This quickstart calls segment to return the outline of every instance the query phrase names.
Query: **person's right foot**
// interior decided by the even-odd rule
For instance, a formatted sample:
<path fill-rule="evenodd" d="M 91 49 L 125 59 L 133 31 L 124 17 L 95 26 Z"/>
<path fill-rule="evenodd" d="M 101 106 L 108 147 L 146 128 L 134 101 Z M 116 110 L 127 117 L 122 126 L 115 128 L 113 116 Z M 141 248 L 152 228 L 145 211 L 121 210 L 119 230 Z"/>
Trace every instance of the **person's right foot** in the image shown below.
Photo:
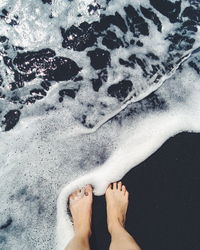
<path fill-rule="evenodd" d="M 74 229 L 75 233 L 77 234 L 81 234 L 86 236 L 90 236 L 91 234 L 91 221 L 92 211 L 93 193 L 92 186 L 90 185 L 86 185 L 85 187 L 72 193 L 69 198 L 69 206 L 73 221 Z"/>
<path fill-rule="evenodd" d="M 107 189 L 105 194 L 107 206 L 107 217 L 108 229 L 111 234 L 111 232 L 113 227 L 117 226 L 121 225 L 120 226 L 124 227 L 127 209 L 128 207 L 128 198 L 129 194 L 124 185 L 123 186 L 121 182 L 115 183 L 109 185 Z"/>

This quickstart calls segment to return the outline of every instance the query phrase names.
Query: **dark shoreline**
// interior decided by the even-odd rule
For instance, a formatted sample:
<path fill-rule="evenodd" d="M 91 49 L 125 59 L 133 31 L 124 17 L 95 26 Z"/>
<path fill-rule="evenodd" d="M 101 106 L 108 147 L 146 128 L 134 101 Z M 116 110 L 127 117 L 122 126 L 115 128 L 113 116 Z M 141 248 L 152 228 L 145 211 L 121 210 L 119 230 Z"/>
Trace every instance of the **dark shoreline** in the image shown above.
<path fill-rule="evenodd" d="M 126 174 L 122 181 L 126 185 L 130 195 L 129 207 L 126 227 L 140 245 L 143 250 L 200 250 L 200 215 L 200 154 L 199 150 L 200 146 L 200 134 L 192 133 L 182 133 L 169 139 L 161 148 L 141 164 L 134 168 Z M 93 215 L 93 235 L 91 239 L 92 250 L 105 250 L 109 248 L 109 244 L 110 238 L 106 228 L 106 217 L 104 196 L 94 198 Z"/>

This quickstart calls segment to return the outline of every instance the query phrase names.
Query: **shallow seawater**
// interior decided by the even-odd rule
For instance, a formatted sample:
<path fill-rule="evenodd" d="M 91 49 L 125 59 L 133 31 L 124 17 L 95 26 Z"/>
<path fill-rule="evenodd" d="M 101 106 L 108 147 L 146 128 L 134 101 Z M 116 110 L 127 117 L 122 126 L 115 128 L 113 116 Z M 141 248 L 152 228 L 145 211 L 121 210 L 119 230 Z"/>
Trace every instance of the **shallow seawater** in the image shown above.
<path fill-rule="evenodd" d="M 129 170 L 143 161 L 154 152 L 170 137 L 183 131 L 200 132 L 200 0 L 184 0 L 180 1 L 156 0 L 125 1 L 103 0 L 70 1 L 58 0 L 0 0 L 0 179 L 0 194 L 1 198 L 0 215 L 0 249 L 63 249 L 73 234 L 71 223 L 67 214 L 66 201 L 71 191 L 88 183 L 92 183 L 96 195 L 103 194 L 108 184 L 123 177 Z"/>

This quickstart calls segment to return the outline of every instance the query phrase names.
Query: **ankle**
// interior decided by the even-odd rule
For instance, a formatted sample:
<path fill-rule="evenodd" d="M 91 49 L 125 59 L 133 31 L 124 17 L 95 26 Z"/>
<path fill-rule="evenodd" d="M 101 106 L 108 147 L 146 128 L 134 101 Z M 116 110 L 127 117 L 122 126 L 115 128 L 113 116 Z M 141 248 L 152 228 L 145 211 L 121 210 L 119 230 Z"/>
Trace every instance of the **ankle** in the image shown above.
<path fill-rule="evenodd" d="M 90 229 L 80 228 L 76 230 L 75 228 L 75 235 L 81 238 L 86 238 L 86 239 L 90 238 L 92 233 Z"/>
<path fill-rule="evenodd" d="M 111 235 L 115 233 L 116 232 L 117 232 L 122 229 L 124 229 L 124 224 L 119 220 L 115 220 L 117 221 L 114 221 L 110 223 L 108 223 L 108 230 Z"/>

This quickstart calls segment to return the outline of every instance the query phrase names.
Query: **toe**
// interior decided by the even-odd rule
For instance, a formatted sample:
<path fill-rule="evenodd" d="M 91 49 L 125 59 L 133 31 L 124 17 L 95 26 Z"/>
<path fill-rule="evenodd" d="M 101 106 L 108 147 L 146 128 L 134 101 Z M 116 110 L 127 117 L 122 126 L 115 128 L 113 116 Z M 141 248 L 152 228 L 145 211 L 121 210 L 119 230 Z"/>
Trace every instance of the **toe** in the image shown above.
<path fill-rule="evenodd" d="M 69 197 L 69 201 L 70 203 L 74 201 L 76 197 L 76 191 L 72 193 Z"/>
<path fill-rule="evenodd" d="M 126 189 L 126 188 L 123 184 L 122 186 L 122 191 L 125 195 Z"/>
<path fill-rule="evenodd" d="M 76 190 L 74 195 L 76 198 L 79 194 L 80 192 L 81 194 L 81 190 L 77 190 L 77 192 Z"/>
<path fill-rule="evenodd" d="M 76 196 L 76 191 L 71 194 L 71 196 L 73 200 Z"/>
<path fill-rule="evenodd" d="M 92 186 L 89 184 L 86 185 L 86 189 L 88 192 L 92 192 L 93 190 Z"/>
<path fill-rule="evenodd" d="M 73 195 L 72 193 L 69 197 L 69 201 L 73 200 Z"/>
<path fill-rule="evenodd" d="M 119 191 L 120 190 L 121 192 L 122 188 L 122 182 L 121 181 L 117 183 L 117 187 Z"/>
<path fill-rule="evenodd" d="M 107 188 L 105 194 L 106 192 L 106 194 L 112 190 L 112 185 L 110 183 Z"/>
<path fill-rule="evenodd" d="M 125 195 L 125 196 L 128 201 L 129 196 L 129 192 L 127 191 L 126 190 Z"/>
<path fill-rule="evenodd" d="M 116 182 L 114 182 L 113 185 L 113 190 L 116 190 L 117 186 Z"/>
<path fill-rule="evenodd" d="M 78 197 L 80 197 L 80 196 L 83 191 L 82 189 L 77 189 L 72 195 L 74 200 L 75 199 Z"/>
<path fill-rule="evenodd" d="M 87 196 L 93 193 L 91 192 L 93 191 L 92 188 L 92 186 L 88 184 L 89 185 L 86 185 L 84 192 L 85 195 Z"/>

